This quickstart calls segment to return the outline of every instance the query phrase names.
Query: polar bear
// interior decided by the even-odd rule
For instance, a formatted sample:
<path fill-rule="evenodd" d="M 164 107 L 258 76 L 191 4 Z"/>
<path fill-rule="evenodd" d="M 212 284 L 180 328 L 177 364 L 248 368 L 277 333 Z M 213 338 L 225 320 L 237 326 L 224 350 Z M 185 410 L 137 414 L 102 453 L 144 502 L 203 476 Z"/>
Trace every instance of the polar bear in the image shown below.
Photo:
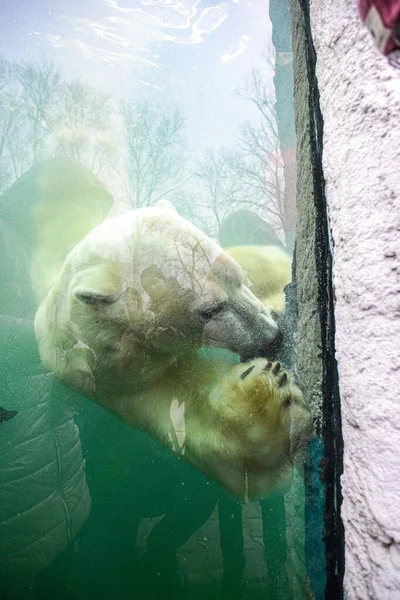
<path fill-rule="evenodd" d="M 291 282 L 291 258 L 281 247 L 270 246 L 244 245 L 226 248 L 226 252 L 236 260 L 242 268 L 249 281 L 249 286 L 254 295 L 262 301 L 264 305 L 274 318 L 278 319 L 283 314 L 285 307 L 285 300 L 284 287 Z"/>
<path fill-rule="evenodd" d="M 98 402 L 135 427 L 142 428 L 164 444 L 169 445 L 174 430 L 170 413 L 173 402 L 184 407 L 185 459 L 223 485 L 239 498 L 259 496 L 280 485 L 289 473 L 292 457 L 309 429 L 309 415 L 300 392 L 278 363 L 273 365 L 264 358 L 234 367 L 221 362 L 206 361 L 197 355 L 201 346 L 217 346 L 239 354 L 243 360 L 257 356 L 267 356 L 279 334 L 278 327 L 263 304 L 246 286 L 242 269 L 220 246 L 182 217 L 166 202 L 155 207 L 137 209 L 105 221 L 87 234 L 69 254 L 59 275 L 38 309 L 35 321 L 36 334 L 42 361 L 66 385 Z"/>

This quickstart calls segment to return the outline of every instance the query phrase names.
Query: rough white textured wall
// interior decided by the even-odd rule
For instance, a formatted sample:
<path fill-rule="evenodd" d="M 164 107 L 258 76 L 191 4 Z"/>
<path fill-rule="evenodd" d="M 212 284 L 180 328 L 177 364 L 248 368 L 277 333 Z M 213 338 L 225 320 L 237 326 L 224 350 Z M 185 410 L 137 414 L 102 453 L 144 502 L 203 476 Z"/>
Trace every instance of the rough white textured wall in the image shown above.
<path fill-rule="evenodd" d="M 400 71 L 394 70 L 376 51 L 358 16 L 356 0 L 310 0 L 312 28 L 317 55 L 317 70 L 324 123 L 324 170 L 334 249 L 334 280 L 336 299 L 336 344 L 342 404 L 344 445 L 343 509 L 346 543 L 345 588 L 348 600 L 393 600 L 400 597 L 400 261 Z"/>

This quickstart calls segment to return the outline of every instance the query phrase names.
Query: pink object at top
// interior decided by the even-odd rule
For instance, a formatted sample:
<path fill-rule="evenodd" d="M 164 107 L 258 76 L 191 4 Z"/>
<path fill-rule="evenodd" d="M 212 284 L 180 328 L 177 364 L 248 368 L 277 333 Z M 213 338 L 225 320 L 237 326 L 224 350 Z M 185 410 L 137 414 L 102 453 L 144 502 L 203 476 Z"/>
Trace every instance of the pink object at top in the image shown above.
<path fill-rule="evenodd" d="M 374 43 L 381 52 L 386 55 L 400 47 L 400 0 L 358 0 L 359 12 L 362 20 L 365 24 L 374 39 Z"/>

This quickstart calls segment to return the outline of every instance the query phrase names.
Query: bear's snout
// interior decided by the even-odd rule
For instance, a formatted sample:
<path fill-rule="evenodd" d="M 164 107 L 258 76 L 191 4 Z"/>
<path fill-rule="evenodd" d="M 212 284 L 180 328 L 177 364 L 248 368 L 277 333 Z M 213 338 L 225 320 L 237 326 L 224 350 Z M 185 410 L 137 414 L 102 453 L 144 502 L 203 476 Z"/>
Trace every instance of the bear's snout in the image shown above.
<path fill-rule="evenodd" d="M 247 362 L 250 360 L 257 358 L 265 358 L 269 360 L 277 360 L 280 351 L 282 347 L 283 339 L 283 333 L 281 329 L 277 323 L 277 327 L 275 337 L 270 341 L 265 341 L 261 344 L 259 348 L 253 348 L 251 352 L 247 351 L 240 353 L 240 358 L 241 362 Z"/>

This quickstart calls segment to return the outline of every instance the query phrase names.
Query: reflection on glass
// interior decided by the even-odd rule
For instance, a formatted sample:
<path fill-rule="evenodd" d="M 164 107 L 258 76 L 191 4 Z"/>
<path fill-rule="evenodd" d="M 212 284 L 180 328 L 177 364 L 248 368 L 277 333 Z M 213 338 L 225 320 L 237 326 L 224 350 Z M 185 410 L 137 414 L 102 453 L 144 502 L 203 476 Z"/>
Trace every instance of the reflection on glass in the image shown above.
<path fill-rule="evenodd" d="M 285 34 L 271 44 L 271 24 L 266 3 L 234 2 L 211 6 L 206 1 L 166 2 L 91 0 L 83 4 L 56 0 L 50 10 L 18 1 L 3 9 L 8 25 L 0 47 L 0 203 L 2 300 L 0 317 L 3 399 L 0 418 L 0 526 L 6 543 L 0 554 L 0 592 L 11 598 L 86 598 L 165 597 L 277 598 L 306 597 L 304 581 L 295 593 L 295 570 L 301 571 L 302 521 L 296 521 L 303 500 L 300 460 L 311 434 L 311 417 L 284 356 L 285 286 L 290 282 L 295 210 L 293 175 L 294 139 L 283 136 L 277 77 L 290 70 L 290 53 L 282 50 L 289 16 L 274 18 L 275 38 L 280 26 Z"/>

